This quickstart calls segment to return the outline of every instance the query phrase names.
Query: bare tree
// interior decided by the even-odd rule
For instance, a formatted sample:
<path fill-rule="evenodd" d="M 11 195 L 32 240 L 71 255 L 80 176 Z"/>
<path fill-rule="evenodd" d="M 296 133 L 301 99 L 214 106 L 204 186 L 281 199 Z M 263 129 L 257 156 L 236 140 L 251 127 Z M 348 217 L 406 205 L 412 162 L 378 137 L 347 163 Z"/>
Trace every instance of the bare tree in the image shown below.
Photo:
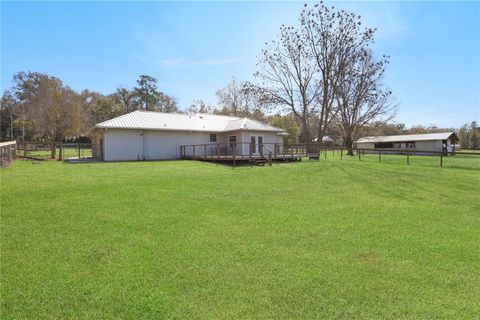
<path fill-rule="evenodd" d="M 303 9 L 300 20 L 303 34 L 308 44 L 309 54 L 315 62 L 318 69 L 318 82 L 320 94 L 316 96 L 319 106 L 318 111 L 317 140 L 321 141 L 329 125 L 336 115 L 336 91 L 341 82 L 347 66 L 355 57 L 355 52 L 360 48 L 368 47 L 373 41 L 375 30 L 370 28 L 361 30 L 361 17 L 343 10 L 337 10 L 333 7 L 329 8 L 321 2 L 310 9 Z"/>
<path fill-rule="evenodd" d="M 122 87 L 118 87 L 115 93 L 114 94 L 114 98 L 119 101 L 122 105 L 124 110 L 124 113 L 128 113 L 133 111 L 137 109 L 136 97 L 134 92 L 126 88 Z"/>
<path fill-rule="evenodd" d="M 202 99 L 196 99 L 198 100 L 193 100 L 191 104 L 187 109 L 186 112 L 190 114 L 203 113 L 211 113 L 213 112 L 213 108 L 211 105 L 207 105 Z"/>
<path fill-rule="evenodd" d="M 316 70 L 315 61 L 311 59 L 309 51 L 307 47 L 307 40 L 304 33 L 292 27 L 286 26 L 280 27 L 280 36 L 279 40 L 270 41 L 262 51 L 260 61 L 257 65 L 258 71 L 254 74 L 261 82 L 256 91 L 260 94 L 263 103 L 270 106 L 277 108 L 285 109 L 292 113 L 301 123 L 301 141 L 307 143 L 311 141 L 310 124 L 310 120 L 315 110 L 315 104 L 319 91 L 315 78 Z"/>
<path fill-rule="evenodd" d="M 222 113 L 235 116 L 245 116 L 249 114 L 253 108 L 256 103 L 252 92 L 244 89 L 244 84 L 238 82 L 233 78 L 226 86 L 216 91 L 217 100 L 220 107 Z"/>
<path fill-rule="evenodd" d="M 395 107 L 391 100 L 391 91 L 385 89 L 383 83 L 383 79 L 385 71 L 385 67 L 389 62 L 388 57 L 384 55 L 381 60 L 375 61 L 369 48 L 360 48 L 356 53 L 352 54 L 352 58 L 346 66 L 342 68 L 341 76 L 337 86 L 337 91 L 335 96 L 338 102 L 338 115 L 336 119 L 343 135 L 345 145 L 348 149 L 349 154 L 353 154 L 352 148 L 354 136 L 358 129 L 376 120 L 380 120 L 380 117 L 388 117 L 384 121 L 388 120 L 393 114 Z"/>

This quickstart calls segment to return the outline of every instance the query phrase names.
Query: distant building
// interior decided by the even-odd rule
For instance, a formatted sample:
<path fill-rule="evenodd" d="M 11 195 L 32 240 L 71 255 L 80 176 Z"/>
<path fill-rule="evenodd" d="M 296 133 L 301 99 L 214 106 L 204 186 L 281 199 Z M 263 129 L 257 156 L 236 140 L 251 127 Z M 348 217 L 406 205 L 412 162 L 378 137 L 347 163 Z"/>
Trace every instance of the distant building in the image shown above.
<path fill-rule="evenodd" d="M 328 136 L 324 136 L 322 139 L 322 143 L 327 145 L 331 145 L 331 144 L 335 143 L 335 139 L 331 138 L 333 137 Z M 313 142 L 318 142 L 318 137 L 314 139 L 313 138 Z"/>
<path fill-rule="evenodd" d="M 376 136 L 364 137 L 357 140 L 356 144 L 358 149 L 375 149 L 389 151 L 389 153 L 402 153 L 402 151 L 423 151 L 421 152 L 429 151 L 450 153 L 455 151 L 455 145 L 459 140 L 457 136 L 454 132 L 445 132 L 441 133 L 418 134 L 406 135 Z M 426 153 L 418 153 L 422 155 Z"/>

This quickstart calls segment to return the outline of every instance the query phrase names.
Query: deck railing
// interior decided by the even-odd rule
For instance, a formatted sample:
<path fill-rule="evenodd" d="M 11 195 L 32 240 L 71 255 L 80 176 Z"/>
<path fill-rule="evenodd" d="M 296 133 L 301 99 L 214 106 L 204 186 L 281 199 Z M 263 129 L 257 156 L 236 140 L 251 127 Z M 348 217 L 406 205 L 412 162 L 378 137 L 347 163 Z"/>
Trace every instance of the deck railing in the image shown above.
<path fill-rule="evenodd" d="M 180 158 L 185 159 L 190 159 L 210 161 L 232 161 L 234 162 L 244 160 L 254 161 L 260 159 L 269 160 L 270 163 L 276 159 L 300 158 L 306 156 L 306 149 L 300 145 L 289 145 L 281 143 L 261 143 L 238 142 L 234 143 L 212 143 L 206 144 L 184 145 L 180 146 Z"/>
<path fill-rule="evenodd" d="M 349 154 L 355 156 L 361 161 L 362 156 L 366 154 L 377 154 L 379 163 L 382 161 L 382 155 L 394 154 L 406 156 L 406 163 L 410 165 L 410 156 L 415 155 L 427 155 L 438 156 L 440 166 L 443 166 L 443 157 L 457 155 L 471 155 L 480 156 L 480 153 L 468 152 L 456 152 L 434 151 L 411 149 L 380 149 L 358 148 L 335 147 L 318 144 L 301 144 L 265 143 L 260 144 L 244 142 L 236 143 L 217 143 L 190 145 L 184 145 L 180 146 L 180 157 L 183 159 L 189 159 L 211 161 L 231 161 L 234 165 L 238 161 L 242 161 L 247 160 L 251 162 L 260 159 L 268 160 L 269 163 L 276 160 L 292 160 L 306 157 L 319 160 L 322 156 L 326 159 L 329 152 L 333 155 L 337 154 L 342 161 L 344 155 Z"/>

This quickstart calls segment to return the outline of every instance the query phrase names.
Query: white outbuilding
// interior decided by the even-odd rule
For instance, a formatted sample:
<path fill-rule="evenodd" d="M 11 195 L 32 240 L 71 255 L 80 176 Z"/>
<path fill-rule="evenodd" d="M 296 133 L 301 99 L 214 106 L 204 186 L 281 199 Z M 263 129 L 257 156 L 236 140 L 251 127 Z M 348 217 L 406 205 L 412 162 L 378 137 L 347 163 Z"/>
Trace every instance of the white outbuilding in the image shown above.
<path fill-rule="evenodd" d="M 356 144 L 358 149 L 376 149 L 389 152 L 390 153 L 398 153 L 404 150 L 407 151 L 420 151 L 421 155 L 428 151 L 437 152 L 441 152 L 448 153 L 455 152 L 455 143 L 459 140 L 454 132 L 444 132 L 440 133 L 416 134 L 407 135 L 375 136 L 364 137 L 357 140 Z"/>
<path fill-rule="evenodd" d="M 283 143 L 284 130 L 252 119 L 208 114 L 199 114 L 193 115 L 174 113 L 166 113 L 146 111 L 135 111 L 95 125 L 96 133 L 93 142 L 93 152 L 96 159 L 107 161 L 125 161 L 148 160 L 177 159 L 181 158 L 181 146 L 190 145 L 203 145 L 202 149 L 197 147 L 197 155 L 217 153 L 219 152 L 236 154 L 237 156 L 262 153 L 264 148 L 268 148 L 269 144 L 279 144 Z"/>

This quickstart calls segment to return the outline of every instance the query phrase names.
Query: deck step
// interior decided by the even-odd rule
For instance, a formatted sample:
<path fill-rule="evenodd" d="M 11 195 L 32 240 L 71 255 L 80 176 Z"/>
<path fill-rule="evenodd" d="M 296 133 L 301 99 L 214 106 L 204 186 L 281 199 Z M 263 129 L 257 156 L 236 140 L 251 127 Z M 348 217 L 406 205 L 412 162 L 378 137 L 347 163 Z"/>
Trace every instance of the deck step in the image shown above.
<path fill-rule="evenodd" d="M 257 159 L 253 159 L 253 162 L 257 165 L 259 165 L 264 166 L 267 162 L 268 164 L 268 159 L 264 158 L 255 158 Z"/>

